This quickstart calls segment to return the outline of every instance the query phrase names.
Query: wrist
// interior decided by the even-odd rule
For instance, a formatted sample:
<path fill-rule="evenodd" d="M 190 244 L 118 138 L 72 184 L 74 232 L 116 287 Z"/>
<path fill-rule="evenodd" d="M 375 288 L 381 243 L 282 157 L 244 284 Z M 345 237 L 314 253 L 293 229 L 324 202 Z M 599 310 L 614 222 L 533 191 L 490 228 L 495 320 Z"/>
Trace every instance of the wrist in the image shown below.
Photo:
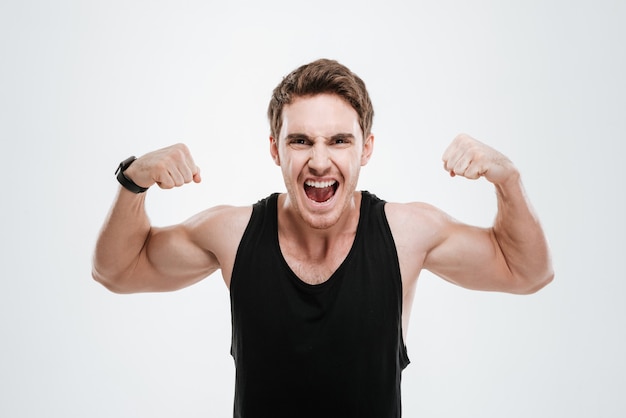
<path fill-rule="evenodd" d="M 121 162 L 115 172 L 118 182 L 126 189 L 131 192 L 136 194 L 143 193 L 148 190 L 148 188 L 137 185 L 132 179 L 125 174 L 125 172 L 137 158 L 134 156 L 132 156 Z"/>
<path fill-rule="evenodd" d="M 515 170 L 503 180 L 495 185 L 496 190 L 498 195 L 502 198 L 506 199 L 510 199 L 512 196 L 523 195 L 524 193 L 521 177 L 519 171 Z"/>

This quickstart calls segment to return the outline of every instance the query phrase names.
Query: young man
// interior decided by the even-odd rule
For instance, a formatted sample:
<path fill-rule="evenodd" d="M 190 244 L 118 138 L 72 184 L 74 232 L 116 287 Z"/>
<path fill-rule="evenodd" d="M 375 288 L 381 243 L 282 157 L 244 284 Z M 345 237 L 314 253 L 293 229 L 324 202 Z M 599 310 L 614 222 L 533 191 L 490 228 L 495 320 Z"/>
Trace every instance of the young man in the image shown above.
<path fill-rule="evenodd" d="M 367 164 L 373 152 L 374 138 L 371 132 L 373 110 L 365 85 L 354 73 L 334 60 L 318 60 L 295 70 L 275 88 L 268 112 L 271 128 L 270 155 L 281 168 L 287 192 L 272 195 L 249 207 L 218 206 L 207 210 L 178 225 L 162 228 L 152 227 L 144 210 L 144 190 L 155 184 L 165 189 L 201 181 L 200 172 L 186 146 L 179 144 L 124 161 L 117 172 L 121 187 L 95 248 L 93 277 L 111 290 L 120 293 L 175 290 L 192 284 L 220 269 L 231 296 L 233 336 L 232 351 L 236 366 L 235 417 L 400 417 L 400 376 L 408 361 L 404 343 L 417 277 L 423 268 L 465 288 L 525 294 L 535 292 L 550 282 L 553 276 L 549 253 L 542 229 L 525 196 L 517 169 L 504 155 L 466 135 L 458 135 L 443 155 L 444 168 L 451 174 L 476 179 L 482 176 L 496 187 L 499 211 L 492 228 L 480 228 L 459 223 L 439 210 L 424 203 L 386 203 L 370 193 L 355 191 L 361 167 Z"/>

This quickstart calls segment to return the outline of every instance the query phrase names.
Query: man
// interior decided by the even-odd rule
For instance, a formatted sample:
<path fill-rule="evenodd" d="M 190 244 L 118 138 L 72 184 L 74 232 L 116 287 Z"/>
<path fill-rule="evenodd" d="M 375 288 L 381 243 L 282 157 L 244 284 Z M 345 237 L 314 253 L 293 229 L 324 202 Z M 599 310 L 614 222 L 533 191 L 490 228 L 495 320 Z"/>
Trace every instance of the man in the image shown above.
<path fill-rule="evenodd" d="M 122 162 L 117 172 L 121 187 L 95 247 L 93 277 L 112 291 L 121 293 L 176 290 L 193 284 L 219 269 L 230 292 L 233 333 L 232 352 L 236 364 L 235 417 L 399 417 L 401 413 L 400 390 L 401 371 L 409 363 L 404 342 L 418 274 L 424 269 L 465 288 L 525 294 L 535 292 L 551 281 L 553 274 L 545 237 L 524 193 L 518 170 L 504 155 L 466 135 L 458 135 L 443 155 L 444 168 L 453 176 L 482 177 L 494 184 L 498 198 L 498 213 L 492 228 L 480 228 L 459 223 L 439 210 L 424 203 L 386 203 L 370 193 L 355 191 L 361 167 L 367 164 L 373 152 L 374 138 L 371 132 L 373 109 L 363 80 L 335 61 L 319 60 L 294 70 L 275 88 L 268 111 L 271 128 L 270 155 L 281 169 L 287 192 L 272 195 L 249 207 L 218 206 L 207 210 L 178 225 L 162 228 L 152 227 L 144 211 L 144 191 L 155 184 L 165 189 L 201 181 L 200 172 L 186 146 L 179 144 Z"/>

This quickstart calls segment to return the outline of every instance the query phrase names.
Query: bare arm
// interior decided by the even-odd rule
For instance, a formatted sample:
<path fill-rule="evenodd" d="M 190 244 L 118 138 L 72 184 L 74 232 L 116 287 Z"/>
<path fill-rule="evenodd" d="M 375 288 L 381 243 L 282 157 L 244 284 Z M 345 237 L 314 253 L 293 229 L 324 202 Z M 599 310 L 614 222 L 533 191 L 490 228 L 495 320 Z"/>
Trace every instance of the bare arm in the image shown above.
<path fill-rule="evenodd" d="M 93 261 L 93 277 L 112 291 L 123 293 L 146 291 L 161 291 L 178 289 L 196 282 L 216 270 L 220 266 L 216 257 L 199 239 L 197 232 L 205 225 L 209 224 L 219 211 L 208 212 L 183 224 L 165 228 L 152 227 L 144 209 L 145 195 L 131 193 L 121 187 L 97 240 Z M 200 181 L 199 171 L 184 145 L 179 144 L 146 155 L 135 161 L 126 171 L 127 176 L 141 186 L 148 187 L 156 183 L 163 188 L 170 188 L 194 181 Z"/>
<path fill-rule="evenodd" d="M 491 290 L 523 294 L 534 293 L 552 280 L 553 274 L 547 242 L 540 224 L 526 196 L 518 171 L 507 158 L 495 150 L 466 135 L 459 135 L 443 155 L 444 167 L 453 176 L 459 175 L 471 179 L 483 177 L 495 185 L 498 201 L 498 210 L 494 225 L 490 228 L 480 228 L 463 224 L 432 208 L 425 212 L 434 228 L 432 245 L 425 254 L 424 267 L 444 278 L 465 287 L 481 290 Z"/>

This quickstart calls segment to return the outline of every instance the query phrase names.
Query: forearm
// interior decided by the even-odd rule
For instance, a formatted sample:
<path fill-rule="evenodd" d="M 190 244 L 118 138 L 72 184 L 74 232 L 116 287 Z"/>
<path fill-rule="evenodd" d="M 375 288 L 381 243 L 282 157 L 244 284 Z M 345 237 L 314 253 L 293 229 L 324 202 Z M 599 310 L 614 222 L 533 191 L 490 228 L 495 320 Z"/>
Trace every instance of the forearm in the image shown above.
<path fill-rule="evenodd" d="M 96 245 L 93 260 L 93 278 L 112 290 L 119 289 L 120 283 L 131 274 L 134 268 L 138 263 L 150 233 L 150 223 L 144 208 L 145 194 L 134 194 L 120 187 L 115 201 L 100 232 Z"/>
<path fill-rule="evenodd" d="M 518 282 L 520 291 L 526 293 L 531 293 L 537 291 L 552 280 L 553 274 L 548 245 L 538 218 L 534 212 L 526 194 L 518 172 L 516 171 L 507 181 L 496 185 L 496 189 L 498 200 L 498 212 L 493 228 L 494 236 L 514 280 Z"/>

